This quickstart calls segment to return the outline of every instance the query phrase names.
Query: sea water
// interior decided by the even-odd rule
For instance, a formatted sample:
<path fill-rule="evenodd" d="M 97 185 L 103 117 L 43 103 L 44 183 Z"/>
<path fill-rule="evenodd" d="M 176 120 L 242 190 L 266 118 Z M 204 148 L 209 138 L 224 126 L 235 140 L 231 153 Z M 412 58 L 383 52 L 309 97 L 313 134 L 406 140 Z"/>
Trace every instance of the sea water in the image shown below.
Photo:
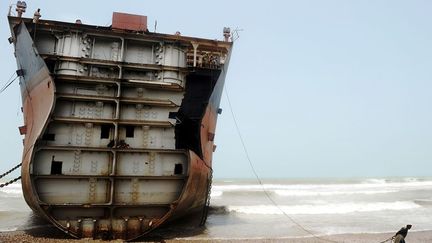
<path fill-rule="evenodd" d="M 413 230 L 432 230 L 432 178 L 388 178 L 360 179 L 306 179 L 294 180 L 290 179 L 272 180 L 266 180 L 261 185 L 252 180 L 237 180 L 215 181 L 212 191 L 212 205 L 226 207 L 226 213 L 209 215 L 209 225 L 208 234 L 218 237 L 223 235 L 223 228 L 231 225 L 237 229 L 229 236 L 240 238 L 255 238 L 259 237 L 268 238 L 308 236 L 311 232 L 317 235 L 352 233 L 367 233 L 390 232 L 396 231 L 406 224 L 413 224 Z M 216 225 L 223 225 L 220 229 Z"/>
<path fill-rule="evenodd" d="M 0 188 L 0 232 L 4 231 L 8 231 L 17 230 L 19 227 L 24 226 L 26 221 L 31 214 L 31 209 L 27 205 L 24 200 L 22 192 L 21 185 L 18 181 L 6 187 Z M 8 180 L 1 181 L 0 179 L 0 183 L 3 183 Z"/>
<path fill-rule="evenodd" d="M 412 230 L 432 230 L 432 178 L 369 178 L 357 179 L 274 179 L 264 180 L 261 185 L 255 180 L 234 179 L 226 180 L 214 180 L 211 195 L 211 208 L 206 225 L 203 230 L 184 235 L 178 233 L 188 231 L 188 228 L 175 227 L 178 231 L 169 231 L 169 237 L 206 238 L 216 239 L 271 238 L 303 237 L 311 234 L 320 235 L 351 233 L 365 233 L 394 232 L 406 224 L 413 224 Z M 45 227 L 29 219 L 34 216 L 24 201 L 21 190 L 21 185 L 17 183 L 0 189 L 0 231 L 23 230 L 36 227 Z M 166 232 L 162 230 L 159 234 Z"/>

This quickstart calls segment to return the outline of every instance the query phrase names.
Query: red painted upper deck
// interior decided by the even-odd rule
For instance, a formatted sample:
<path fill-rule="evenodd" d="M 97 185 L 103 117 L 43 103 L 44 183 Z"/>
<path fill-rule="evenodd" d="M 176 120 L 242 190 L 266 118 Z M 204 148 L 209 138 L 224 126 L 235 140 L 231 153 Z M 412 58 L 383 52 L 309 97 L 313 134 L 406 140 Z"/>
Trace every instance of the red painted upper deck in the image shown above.
<path fill-rule="evenodd" d="M 147 16 L 138 15 L 130 14 L 125 13 L 113 12 L 112 23 L 112 28 L 115 29 L 120 29 L 136 31 L 147 31 Z"/>

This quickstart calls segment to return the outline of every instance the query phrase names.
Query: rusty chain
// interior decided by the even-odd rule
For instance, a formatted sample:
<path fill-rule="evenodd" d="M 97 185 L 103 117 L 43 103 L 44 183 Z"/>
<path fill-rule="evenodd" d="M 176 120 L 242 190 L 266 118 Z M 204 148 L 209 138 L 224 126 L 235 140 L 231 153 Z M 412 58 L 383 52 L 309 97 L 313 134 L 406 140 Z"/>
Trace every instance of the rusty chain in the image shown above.
<path fill-rule="evenodd" d="M 1 175 L 0 174 L 0 179 L 7 175 L 21 166 L 22 164 L 21 163 L 17 165 L 8 171 L 4 173 Z"/>
<path fill-rule="evenodd" d="M 206 223 L 210 206 L 211 197 L 211 193 L 213 176 L 213 171 L 211 167 L 210 170 L 210 175 L 207 182 L 207 190 L 206 201 L 204 206 L 202 215 L 201 219 L 200 226 L 202 226 Z"/>
<path fill-rule="evenodd" d="M 209 181 L 208 192 L 207 205 L 208 208 L 210 206 L 211 194 L 212 187 L 213 175 L 213 170 L 211 170 Z"/>
<path fill-rule="evenodd" d="M 2 188 L 11 184 L 21 179 L 21 176 L 18 177 L 5 183 L 1 184 L 0 183 L 0 188 Z"/>
<path fill-rule="evenodd" d="M 2 184 L 0 184 L 0 188 L 2 188 L 11 184 L 21 179 L 21 176 L 18 177 L 7 182 Z M 21 163 L 17 165 L 8 171 L 4 173 L 1 176 L 0 174 L 0 179 L 9 174 L 13 171 L 20 167 L 22 165 Z"/>

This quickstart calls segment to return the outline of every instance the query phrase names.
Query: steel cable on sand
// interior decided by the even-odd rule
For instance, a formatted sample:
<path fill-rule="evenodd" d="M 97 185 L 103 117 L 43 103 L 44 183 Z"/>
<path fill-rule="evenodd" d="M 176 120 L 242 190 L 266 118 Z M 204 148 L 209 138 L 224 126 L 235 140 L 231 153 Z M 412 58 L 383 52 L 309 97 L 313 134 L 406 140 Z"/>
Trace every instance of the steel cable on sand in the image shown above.
<path fill-rule="evenodd" d="M 337 241 L 326 239 L 317 235 L 310 230 L 306 228 L 299 223 L 284 211 L 271 196 L 264 186 L 264 185 L 257 172 L 254 166 L 250 157 L 243 138 L 232 107 L 229 97 L 228 91 L 226 87 L 224 89 L 225 93 L 233 120 L 236 128 L 237 133 L 239 137 L 246 157 L 249 163 L 251 169 L 267 198 L 282 214 L 298 227 L 311 236 L 322 241 L 335 243 L 339 243 Z"/>

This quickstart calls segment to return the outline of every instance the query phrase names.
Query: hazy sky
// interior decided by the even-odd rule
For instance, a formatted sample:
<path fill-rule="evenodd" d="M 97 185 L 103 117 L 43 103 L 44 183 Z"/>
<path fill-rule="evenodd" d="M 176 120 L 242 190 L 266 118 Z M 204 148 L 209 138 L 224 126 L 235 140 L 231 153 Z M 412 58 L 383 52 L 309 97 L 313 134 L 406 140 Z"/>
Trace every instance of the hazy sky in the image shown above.
<path fill-rule="evenodd" d="M 157 32 L 172 33 L 180 31 L 182 35 L 222 39 L 223 26 L 243 29 L 235 45 L 226 84 L 239 126 L 257 172 L 263 177 L 282 177 L 430 176 L 432 167 L 432 17 L 432 1 L 359 1 L 305 1 L 227 1 L 81 1 L 27 0 L 29 17 L 37 8 L 41 8 L 42 18 L 73 22 L 79 18 L 85 23 L 105 26 L 110 24 L 113 10 L 149 16 L 149 28 L 152 32 L 157 19 Z M 215 178 L 242 177 L 253 177 L 238 137 L 225 95 L 222 100 L 223 112 L 218 121 L 216 136 L 217 151 L 214 155 Z M 20 110 L 21 104 L 18 81 L 0 96 L 1 109 L 0 174 L 21 160 L 22 140 L 17 127 L 23 124 Z M 6 41 L 10 35 L 6 17 L 9 2 L 3 0 L 0 7 L 0 83 L 2 87 L 16 69 L 12 46 Z"/>

